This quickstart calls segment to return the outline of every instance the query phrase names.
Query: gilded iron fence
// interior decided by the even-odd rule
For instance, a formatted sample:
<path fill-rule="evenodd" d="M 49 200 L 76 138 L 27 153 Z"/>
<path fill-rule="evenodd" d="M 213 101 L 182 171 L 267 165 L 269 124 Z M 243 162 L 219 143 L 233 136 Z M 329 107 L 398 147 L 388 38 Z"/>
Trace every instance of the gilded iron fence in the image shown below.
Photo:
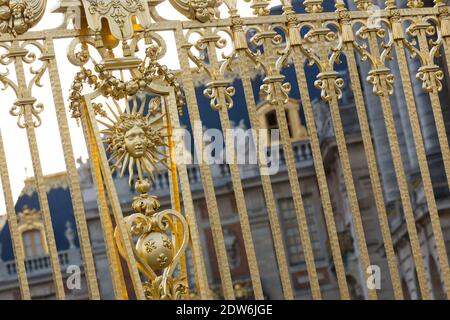
<path fill-rule="evenodd" d="M 242 89 L 252 130 L 266 129 L 258 114 L 257 93 L 274 108 L 280 133 L 280 143 L 292 195 L 312 299 L 322 299 L 301 185 L 284 106 L 288 102 L 292 87 L 282 72 L 288 65 L 293 66 L 304 113 L 312 159 L 340 298 L 350 299 L 345 267 L 310 92 L 317 89 L 330 111 L 361 270 L 369 270 L 371 263 L 340 110 L 343 86 L 351 84 L 368 171 L 395 299 L 403 299 L 402 284 L 367 110 L 366 94 L 361 82 L 368 81 L 379 98 L 421 295 L 425 300 L 431 297 L 390 97 L 395 94 L 393 67 L 398 68 L 434 238 L 442 282 L 447 297 L 450 294 L 450 267 L 421 129 L 411 77 L 415 76 L 429 96 L 448 183 L 450 181 L 450 154 L 439 92 L 442 91 L 446 70 L 436 62 L 440 54 L 448 64 L 450 60 L 450 8 L 441 0 L 426 8 L 421 1 L 408 1 L 407 8 L 397 8 L 394 0 L 385 1 L 385 9 L 376 9 L 370 1 L 355 1 L 356 11 L 349 11 L 342 0 L 335 0 L 333 12 L 323 12 L 323 0 L 305 0 L 302 5 L 307 13 L 296 14 L 289 0 L 282 1 L 282 15 L 270 15 L 268 0 L 253 0 L 251 4 L 254 16 L 240 17 L 236 0 L 185 2 L 180 0 L 169 1 L 187 20 L 175 21 L 161 17 L 154 1 L 60 1 L 56 10 L 66 16 L 63 26 L 53 30 L 32 31 L 42 17 L 47 1 L 11 2 L 5 8 L 0 46 L 5 51 L 0 60 L 10 73 L 15 72 L 15 81 L 7 72 L 0 75 L 0 81 L 18 96 L 10 115 L 18 118 L 18 126 L 26 130 L 48 247 L 49 259 L 57 298 L 66 298 L 35 133 L 44 119 L 40 118 L 43 107 L 33 96 L 33 87 L 40 85 L 41 78 L 48 72 L 70 186 L 89 298 L 101 298 L 66 113 L 70 112 L 83 128 L 89 155 L 115 298 L 126 300 L 130 294 L 123 275 L 128 274 L 137 299 L 176 299 L 189 297 L 189 290 L 195 291 L 202 300 L 212 298 L 187 166 L 179 156 L 183 143 L 174 132 L 180 128 L 180 113 L 187 112 L 192 126 L 201 121 L 194 71 L 204 79 L 204 94 L 218 113 L 223 133 L 232 128 L 229 111 L 234 105 L 233 94 Z M 232 139 L 225 134 L 228 165 L 255 299 L 265 299 L 241 174 Z M 232 280 L 213 177 L 209 163 L 202 161 L 198 165 L 212 233 L 224 299 L 235 299 Z M 296 298 L 266 156 L 258 157 L 258 167 L 280 280 L 285 299 Z M 31 299 L 25 263 L 8 172 L 8 159 L 0 136 L 1 176 L 22 299 Z M 75 76 L 68 105 L 63 97 L 54 41 L 65 38 L 73 39 L 69 47 L 68 61 L 81 68 Z M 171 210 L 161 211 L 158 199 L 149 194 L 156 171 L 166 167 L 171 191 Z M 134 213 L 125 217 L 112 176 L 129 174 L 129 184 L 138 195 L 131 202 Z M 172 33 L 180 69 L 174 72 L 157 62 L 168 53 L 165 40 L 158 32 Z M 189 288 L 185 251 L 188 245 L 192 254 L 196 288 Z M 336 69 L 341 60 L 346 60 L 350 82 L 346 84 Z M 194 133 L 195 152 L 202 159 L 202 137 Z M 262 85 L 255 92 L 253 74 L 256 67 L 262 76 Z M 312 67 L 318 71 L 314 89 L 306 81 Z M 407 63 L 410 55 L 420 65 L 413 75 Z M 367 298 L 377 299 L 377 289 L 367 289 Z M 219 18 L 219 6 L 227 7 L 227 18 Z M 242 82 L 240 89 L 230 80 L 230 74 Z M 32 67 L 31 78 L 26 76 L 25 67 Z M 81 22 L 69 29 L 70 20 Z M 29 48 L 33 46 L 41 55 L 37 56 Z M 369 282 L 371 273 L 362 273 Z"/>

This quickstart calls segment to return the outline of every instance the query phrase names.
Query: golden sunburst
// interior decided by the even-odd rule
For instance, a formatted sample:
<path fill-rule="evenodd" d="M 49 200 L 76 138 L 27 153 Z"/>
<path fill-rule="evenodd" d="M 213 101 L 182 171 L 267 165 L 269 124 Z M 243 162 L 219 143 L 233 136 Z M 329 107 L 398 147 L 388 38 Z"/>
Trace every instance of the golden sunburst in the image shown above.
<path fill-rule="evenodd" d="M 102 103 L 94 105 L 97 114 L 108 121 L 98 119 L 97 122 L 107 128 L 100 132 L 105 136 L 104 141 L 109 157 L 109 162 L 113 173 L 118 172 L 122 178 L 128 169 L 129 177 L 129 185 L 131 186 L 136 172 L 137 172 L 139 180 L 143 181 L 147 175 L 152 181 L 155 181 L 154 171 L 160 172 L 161 165 L 169 169 L 167 151 L 168 145 L 166 141 L 167 136 L 166 115 L 161 105 L 161 99 L 157 97 L 150 100 L 147 108 L 147 102 L 149 98 L 146 96 L 141 100 L 135 97 L 127 101 L 125 109 L 116 100 L 112 100 L 115 108 L 106 102 L 107 110 L 104 110 Z"/>

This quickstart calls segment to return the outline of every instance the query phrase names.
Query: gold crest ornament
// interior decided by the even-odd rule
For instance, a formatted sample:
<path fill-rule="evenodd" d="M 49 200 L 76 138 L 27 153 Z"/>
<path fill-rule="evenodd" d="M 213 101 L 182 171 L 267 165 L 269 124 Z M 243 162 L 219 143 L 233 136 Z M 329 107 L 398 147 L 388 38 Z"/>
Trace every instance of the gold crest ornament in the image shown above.
<path fill-rule="evenodd" d="M 104 141 L 107 146 L 112 172 L 119 172 L 121 178 L 128 170 L 129 178 L 129 183 L 131 187 L 136 171 L 140 181 L 144 180 L 144 176 L 148 175 L 152 181 L 156 181 L 153 171 L 160 171 L 159 168 L 163 166 L 169 169 L 167 162 L 167 156 L 164 151 L 168 146 L 164 139 L 167 135 L 167 129 L 164 123 L 165 113 L 161 112 L 160 99 L 156 97 L 150 101 L 149 105 L 159 105 L 159 111 L 150 111 L 144 116 L 144 109 L 146 108 L 148 99 L 146 96 L 139 105 L 138 99 L 134 97 L 131 102 L 131 108 L 127 100 L 127 105 L 124 109 L 114 100 L 115 110 L 107 103 L 111 116 L 102 110 L 103 106 L 95 103 L 94 107 L 97 111 L 105 120 L 98 120 L 98 122 L 107 128 L 100 133 L 104 135 Z"/>
<path fill-rule="evenodd" d="M 15 35 L 15 36 L 23 34 L 36 25 L 41 19 L 45 11 L 47 2 L 46 0 L 0 0 L 0 33 L 7 33 Z"/>
<path fill-rule="evenodd" d="M 138 268 L 148 279 L 144 284 L 144 288 L 147 300 L 177 300 L 183 298 L 187 291 L 184 277 L 175 277 L 174 273 L 187 247 L 189 239 L 189 234 L 188 225 L 185 218 L 177 211 L 170 209 L 159 212 L 160 204 L 156 197 L 148 195 L 150 185 L 147 180 L 138 180 L 135 187 L 137 192 L 141 194 L 134 199 L 132 206 L 135 213 L 125 218 L 125 222 L 129 233 L 129 239 L 138 238 L 136 244 L 131 240 L 134 254 L 136 259 Z M 124 244 L 116 227 L 115 238 L 120 252 L 124 257 Z M 181 236 L 182 242 L 177 242 L 177 236 Z M 181 229 L 176 226 L 181 224 Z"/>

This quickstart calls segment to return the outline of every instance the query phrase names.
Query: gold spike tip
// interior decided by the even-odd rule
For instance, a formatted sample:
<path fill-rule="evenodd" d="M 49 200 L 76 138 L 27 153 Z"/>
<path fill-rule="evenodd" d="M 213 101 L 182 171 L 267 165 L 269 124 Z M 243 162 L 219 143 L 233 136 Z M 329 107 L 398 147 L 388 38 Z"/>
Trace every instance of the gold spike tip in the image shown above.
<path fill-rule="evenodd" d="M 337 12 L 346 11 L 347 11 L 347 9 L 343 0 L 335 0 L 335 8 Z"/>
<path fill-rule="evenodd" d="M 407 7 L 410 8 L 422 8 L 424 5 L 423 1 L 419 0 L 409 0 L 407 3 Z"/>
<path fill-rule="evenodd" d="M 322 8 L 323 0 L 306 0 L 303 2 L 305 6 L 305 11 L 308 13 L 319 13 L 323 12 L 323 6 Z"/>

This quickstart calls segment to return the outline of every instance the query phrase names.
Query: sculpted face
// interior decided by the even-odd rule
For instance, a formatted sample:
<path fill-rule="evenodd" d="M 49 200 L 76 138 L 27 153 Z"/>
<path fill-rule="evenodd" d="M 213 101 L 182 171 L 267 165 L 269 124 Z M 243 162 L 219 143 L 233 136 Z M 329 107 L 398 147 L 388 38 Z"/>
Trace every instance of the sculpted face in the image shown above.
<path fill-rule="evenodd" d="M 148 146 L 148 141 L 142 128 L 136 125 L 125 133 L 125 145 L 126 149 L 131 156 L 135 158 L 141 158 L 143 157 Z"/>

